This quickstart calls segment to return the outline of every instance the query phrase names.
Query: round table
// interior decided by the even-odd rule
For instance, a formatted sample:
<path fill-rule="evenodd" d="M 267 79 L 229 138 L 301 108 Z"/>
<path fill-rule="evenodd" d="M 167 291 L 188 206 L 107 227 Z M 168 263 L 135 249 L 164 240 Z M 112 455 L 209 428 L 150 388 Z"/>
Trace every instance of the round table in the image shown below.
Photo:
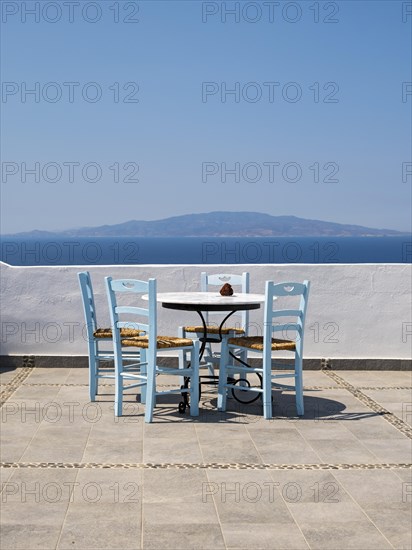
<path fill-rule="evenodd" d="M 204 332 L 203 337 L 199 339 L 202 343 L 200 350 L 200 359 L 203 355 L 204 351 L 207 342 L 216 342 L 220 343 L 222 339 L 221 331 L 226 320 L 237 311 L 259 309 L 261 305 L 265 300 L 265 295 L 261 294 L 240 293 L 236 293 L 231 296 L 223 296 L 218 292 L 170 292 L 166 293 L 157 293 L 157 301 L 161 303 L 164 308 L 177 310 L 196 311 L 200 316 L 202 323 Z M 207 338 L 207 327 L 203 312 L 221 312 L 229 312 L 221 322 L 219 328 L 219 338 Z"/>
<path fill-rule="evenodd" d="M 231 315 L 238 311 L 259 309 L 261 305 L 265 300 L 265 295 L 261 294 L 241 293 L 236 293 L 231 296 L 223 296 L 218 292 L 169 292 L 167 293 L 158 293 L 156 300 L 161 303 L 164 308 L 169 309 L 189 311 L 196 311 L 199 315 L 201 319 L 203 328 L 203 336 L 198 339 L 202 342 L 199 353 L 199 360 L 202 359 L 207 343 L 222 343 L 222 335 L 221 331 L 224 324 Z M 218 338 L 207 336 L 207 324 L 202 312 L 221 312 L 229 312 L 219 325 Z M 206 380 L 200 383 L 200 387 L 203 383 L 210 384 L 217 384 L 218 377 L 210 375 L 202 375 L 201 378 Z M 184 398 L 188 395 L 184 393 Z"/>
<path fill-rule="evenodd" d="M 157 293 L 157 301 L 162 303 L 162 306 L 166 308 L 193 311 L 203 310 L 204 311 L 225 311 L 234 310 L 232 311 L 251 309 L 258 309 L 265 300 L 265 294 L 236 293 L 231 296 L 223 296 L 218 292 L 169 292 L 165 293 Z"/>

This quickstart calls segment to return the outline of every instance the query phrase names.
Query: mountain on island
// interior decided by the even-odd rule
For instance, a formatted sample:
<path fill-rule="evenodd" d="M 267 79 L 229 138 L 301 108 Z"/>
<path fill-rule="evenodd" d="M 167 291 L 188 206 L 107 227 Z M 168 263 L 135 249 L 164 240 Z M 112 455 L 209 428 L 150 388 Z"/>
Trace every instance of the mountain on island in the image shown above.
<path fill-rule="evenodd" d="M 267 214 L 252 212 L 212 212 L 208 213 L 182 215 L 154 221 L 138 221 L 134 220 L 114 225 L 106 225 L 95 227 L 87 227 L 56 232 L 42 231 L 37 230 L 12 235 L 21 238 L 78 237 L 300 237 L 304 236 L 317 237 L 399 236 L 410 233 L 386 229 L 378 229 L 355 225 L 335 223 L 326 221 L 305 219 L 293 216 L 274 216 Z"/>

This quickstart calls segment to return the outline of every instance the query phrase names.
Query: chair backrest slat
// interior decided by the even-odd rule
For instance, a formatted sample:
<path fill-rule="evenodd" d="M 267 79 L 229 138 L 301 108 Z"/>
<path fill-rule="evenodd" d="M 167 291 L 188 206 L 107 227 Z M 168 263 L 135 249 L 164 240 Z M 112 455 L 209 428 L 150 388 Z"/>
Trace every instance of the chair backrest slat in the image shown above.
<path fill-rule="evenodd" d="M 273 333 L 277 333 L 282 332 L 281 337 L 289 340 L 294 338 L 291 333 L 296 334 L 296 345 L 298 352 L 302 351 L 305 320 L 310 286 L 310 282 L 306 280 L 302 283 L 291 282 L 277 283 L 270 281 L 266 281 L 265 296 L 265 312 L 264 316 L 265 328 L 264 336 L 267 353 L 269 353 L 270 343 Z M 274 298 L 281 297 L 298 296 L 301 295 L 299 309 L 277 309 L 278 303 Z M 282 317 L 295 318 L 292 320 L 281 322 L 275 321 Z"/>
<path fill-rule="evenodd" d="M 306 290 L 305 282 L 303 283 L 290 282 L 280 283 L 275 283 L 273 282 L 270 288 L 270 294 L 277 297 L 284 296 L 289 296 L 300 295 L 304 294 Z"/>
<path fill-rule="evenodd" d="M 117 323 L 117 327 L 120 328 L 134 329 L 146 332 L 148 333 L 149 329 L 149 325 L 144 323 L 139 322 L 125 321 L 118 321 Z"/>
<path fill-rule="evenodd" d="M 86 326 L 88 338 L 89 343 L 94 339 L 93 335 L 97 328 L 97 322 L 95 305 L 92 285 L 90 275 L 90 273 L 86 271 L 87 272 L 78 272 L 78 278 L 79 282 L 81 291 L 84 314 L 86 322 Z"/>
<path fill-rule="evenodd" d="M 149 291 L 149 282 L 145 281 L 138 280 L 132 279 L 121 279 L 115 280 L 111 279 L 111 287 L 114 292 L 127 292 L 140 293 L 144 293 Z"/>
<path fill-rule="evenodd" d="M 236 274 L 208 274 L 205 272 L 201 272 L 201 291 L 209 291 L 208 286 L 218 286 L 222 287 L 225 283 L 229 283 L 232 287 L 233 285 L 242 287 L 242 292 L 249 292 L 249 274 L 246 272 L 240 275 Z M 243 291 L 243 286 L 245 288 Z"/>
<path fill-rule="evenodd" d="M 143 281 L 131 279 L 122 279 L 114 280 L 110 277 L 105 277 L 114 340 L 117 344 L 119 350 L 121 341 L 120 332 L 120 328 L 135 328 L 144 331 L 149 338 L 149 348 L 156 351 L 157 327 L 156 288 L 156 279 L 150 279 L 147 281 Z M 129 293 L 135 295 L 148 294 L 148 308 L 144 308 L 139 306 L 118 306 L 116 293 Z M 119 315 L 125 314 L 130 315 L 134 317 L 138 316 L 146 318 L 142 322 L 119 319 Z"/>
<path fill-rule="evenodd" d="M 124 314 L 128 313 L 134 315 L 149 316 L 149 311 L 148 309 L 134 306 L 116 306 L 116 313 L 119 314 Z"/>
<path fill-rule="evenodd" d="M 302 330 L 302 325 L 298 323 L 284 323 L 286 324 L 276 325 L 272 325 L 272 333 L 276 332 L 280 332 L 284 333 L 284 338 L 288 339 L 287 331 L 296 331 L 300 333 Z"/>
<path fill-rule="evenodd" d="M 280 310 L 272 311 L 272 316 L 273 318 L 277 317 L 290 316 L 301 316 L 303 312 L 299 309 L 282 309 Z"/>

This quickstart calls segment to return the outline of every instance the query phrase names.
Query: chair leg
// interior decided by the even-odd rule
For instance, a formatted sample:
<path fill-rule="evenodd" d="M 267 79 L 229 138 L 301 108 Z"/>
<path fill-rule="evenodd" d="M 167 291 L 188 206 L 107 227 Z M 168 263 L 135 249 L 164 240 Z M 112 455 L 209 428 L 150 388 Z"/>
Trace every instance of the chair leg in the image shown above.
<path fill-rule="evenodd" d="M 219 371 L 218 397 L 218 410 L 224 411 L 226 410 L 227 392 L 227 388 L 224 386 L 227 382 L 227 368 L 229 357 L 229 349 L 227 341 L 223 339 L 221 347 L 221 353 Z"/>
<path fill-rule="evenodd" d="M 97 387 L 96 372 L 96 361 L 94 358 L 90 358 L 89 365 L 89 398 L 92 403 L 96 400 Z"/>
<path fill-rule="evenodd" d="M 244 362 L 242 363 L 247 363 L 247 351 L 246 349 L 242 349 L 239 354 L 239 359 Z M 234 371 L 233 375 L 236 376 L 238 375 L 241 379 L 247 380 L 248 374 L 247 372 L 241 371 L 237 371 L 239 372 Z M 240 382 L 239 385 L 242 386 L 247 386 L 247 382 Z"/>
<path fill-rule="evenodd" d="M 90 347 L 89 350 L 89 398 L 91 402 L 95 402 L 98 388 L 97 387 L 97 376 L 99 364 L 99 361 L 96 354 L 94 349 Z"/>
<path fill-rule="evenodd" d="M 297 416 L 304 416 L 304 409 L 303 390 L 302 363 L 302 359 L 300 356 L 296 356 L 295 361 L 295 384 L 296 402 Z"/>
<path fill-rule="evenodd" d="M 213 364 L 213 362 L 209 362 L 207 363 L 206 363 L 208 371 L 208 375 L 211 376 L 215 376 L 215 372 Z M 213 352 L 211 343 L 207 343 L 205 352 L 207 353 L 209 357 L 213 357 Z"/>
<path fill-rule="evenodd" d="M 156 355 L 148 354 L 147 375 L 147 387 L 146 396 L 145 419 L 145 423 L 151 423 L 153 419 L 153 413 L 155 405 L 156 397 Z"/>
<path fill-rule="evenodd" d="M 182 369 L 186 369 L 187 367 L 187 357 L 186 353 L 188 353 L 183 349 L 178 351 L 178 360 L 179 368 Z M 180 338 L 184 338 L 186 337 L 184 329 L 181 325 L 178 329 L 178 337 Z M 185 383 L 184 376 L 180 376 L 179 378 L 179 382 L 180 386 L 184 386 Z"/>
<path fill-rule="evenodd" d="M 146 360 L 146 351 L 145 349 L 141 349 L 140 354 L 140 359 L 141 363 L 140 370 L 140 374 L 148 376 L 147 375 L 147 367 Z M 141 389 L 141 403 L 143 404 L 147 403 L 146 402 L 147 384 L 145 384 L 140 387 Z"/>
<path fill-rule="evenodd" d="M 263 356 L 263 411 L 265 419 L 272 419 L 272 388 L 271 365 L 271 355 L 270 353 Z"/>
<path fill-rule="evenodd" d="M 190 397 L 190 416 L 199 416 L 199 342 L 198 340 L 194 342 L 191 352 L 191 368 L 192 372 L 190 386 L 191 384 Z"/>
<path fill-rule="evenodd" d="M 121 370 L 120 365 L 116 365 L 115 374 L 115 404 L 114 402 L 115 416 L 117 417 L 122 416 L 123 400 L 123 378 L 120 374 Z"/>

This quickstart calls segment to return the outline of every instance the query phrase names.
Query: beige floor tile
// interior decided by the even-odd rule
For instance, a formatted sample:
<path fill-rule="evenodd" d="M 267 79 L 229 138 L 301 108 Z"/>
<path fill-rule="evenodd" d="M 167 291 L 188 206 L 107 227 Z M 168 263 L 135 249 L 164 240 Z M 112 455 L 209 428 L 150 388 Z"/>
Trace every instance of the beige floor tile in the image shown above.
<path fill-rule="evenodd" d="M 299 550 L 308 549 L 309 547 L 302 533 L 297 525 L 289 523 L 285 524 L 277 522 L 273 524 L 259 523 L 258 517 L 255 524 L 243 524 L 223 523 L 222 530 L 226 543 L 228 549 L 240 549 L 249 550 L 252 548 L 256 550 Z"/>
<path fill-rule="evenodd" d="M 411 463 L 412 459 L 412 441 L 404 436 L 404 439 L 395 439 L 391 440 L 379 439 L 362 439 L 363 443 L 367 449 L 375 455 L 380 462 L 387 463 Z"/>
<path fill-rule="evenodd" d="M 334 471 L 334 475 L 339 482 L 359 504 L 364 504 L 396 502 L 400 503 L 406 495 L 405 488 L 400 478 L 393 472 L 389 470 L 363 470 L 343 471 Z M 411 486 L 411 501 L 412 499 L 412 484 Z"/>
<path fill-rule="evenodd" d="M 300 523 L 300 527 L 310 547 L 315 550 L 374 550 L 389 549 L 393 548 L 389 542 L 372 523 L 365 521 L 352 520 L 344 522 L 329 524 L 321 522 Z"/>
<path fill-rule="evenodd" d="M 349 549 L 410 548 L 410 510 L 412 495 L 411 469 L 298 469 L 293 465 L 330 463 L 367 464 L 412 462 L 412 443 L 408 437 L 345 389 L 326 389 L 337 384 L 323 372 L 315 371 L 305 372 L 305 385 L 326 387 L 305 392 L 305 417 L 296 417 L 294 392 L 274 393 L 275 419 L 263 419 L 261 402 L 246 406 L 228 399 L 228 412 L 216 411 L 216 389 L 204 387 L 199 418 L 176 412 L 180 396 L 159 398 L 153 424 L 144 424 L 144 408 L 133 393 L 125 397 L 123 417 L 115 418 L 113 407 L 113 385 L 103 387 L 96 403 L 88 402 L 88 369 L 35 369 L 1 409 L 1 458 L 7 462 L 95 462 L 105 466 L 117 463 L 117 468 L 3 468 L 0 475 L 3 486 L 3 523 L 2 550 L 39 548 L 44 549 L 150 548 L 155 550 L 187 548 L 274 549 L 278 548 Z M 408 385 L 406 373 L 337 372 L 358 385 L 381 387 Z M 371 398 L 399 416 L 411 414 L 404 390 L 364 390 Z M 26 502 L 20 502 L 23 483 L 30 489 L 37 482 L 48 488 L 51 499 L 58 483 L 64 493 L 71 482 L 75 491 L 56 502 L 35 501 L 29 494 Z M 262 463 L 283 465 L 290 464 L 292 469 L 237 469 Z M 227 469 L 189 467 L 203 463 L 218 463 Z M 157 468 L 152 465 L 188 464 L 188 468 Z M 127 469 L 123 464 L 138 465 Z"/>
<path fill-rule="evenodd" d="M 411 372 L 405 371 L 336 371 L 337 375 L 354 386 L 366 386 L 370 387 L 375 386 L 379 387 L 402 386 L 412 386 L 412 376 Z"/>
<path fill-rule="evenodd" d="M 185 523 L 176 522 L 178 523 L 163 524 L 159 525 L 149 523 L 144 525 L 143 538 L 143 549 L 148 550 L 218 550 L 226 548 L 224 542 L 220 526 L 216 523 Z"/>
<path fill-rule="evenodd" d="M 410 549 L 412 546 L 412 509 L 411 502 L 400 503 L 398 502 L 389 502 L 385 500 L 379 503 L 362 504 L 362 508 L 370 519 L 396 549 Z"/>
<path fill-rule="evenodd" d="M 192 469 L 143 469 L 144 493 L 144 503 L 154 503 L 168 501 L 180 502 L 184 501 L 196 504 L 208 501 L 206 497 L 209 487 L 206 470 Z"/>
<path fill-rule="evenodd" d="M 61 534 L 58 546 L 59 550 L 77 549 L 82 550 L 99 550 L 103 548 L 117 550 L 121 548 L 125 550 L 135 550 L 141 548 L 141 503 L 122 503 L 88 502 L 79 504 L 74 503 L 70 505 Z"/>
<path fill-rule="evenodd" d="M 11 367 L 3 367 L 1 368 L 0 369 L 0 383 L 3 384 L 7 384 L 12 381 L 13 378 L 21 372 L 21 369 L 19 369 Z"/>

